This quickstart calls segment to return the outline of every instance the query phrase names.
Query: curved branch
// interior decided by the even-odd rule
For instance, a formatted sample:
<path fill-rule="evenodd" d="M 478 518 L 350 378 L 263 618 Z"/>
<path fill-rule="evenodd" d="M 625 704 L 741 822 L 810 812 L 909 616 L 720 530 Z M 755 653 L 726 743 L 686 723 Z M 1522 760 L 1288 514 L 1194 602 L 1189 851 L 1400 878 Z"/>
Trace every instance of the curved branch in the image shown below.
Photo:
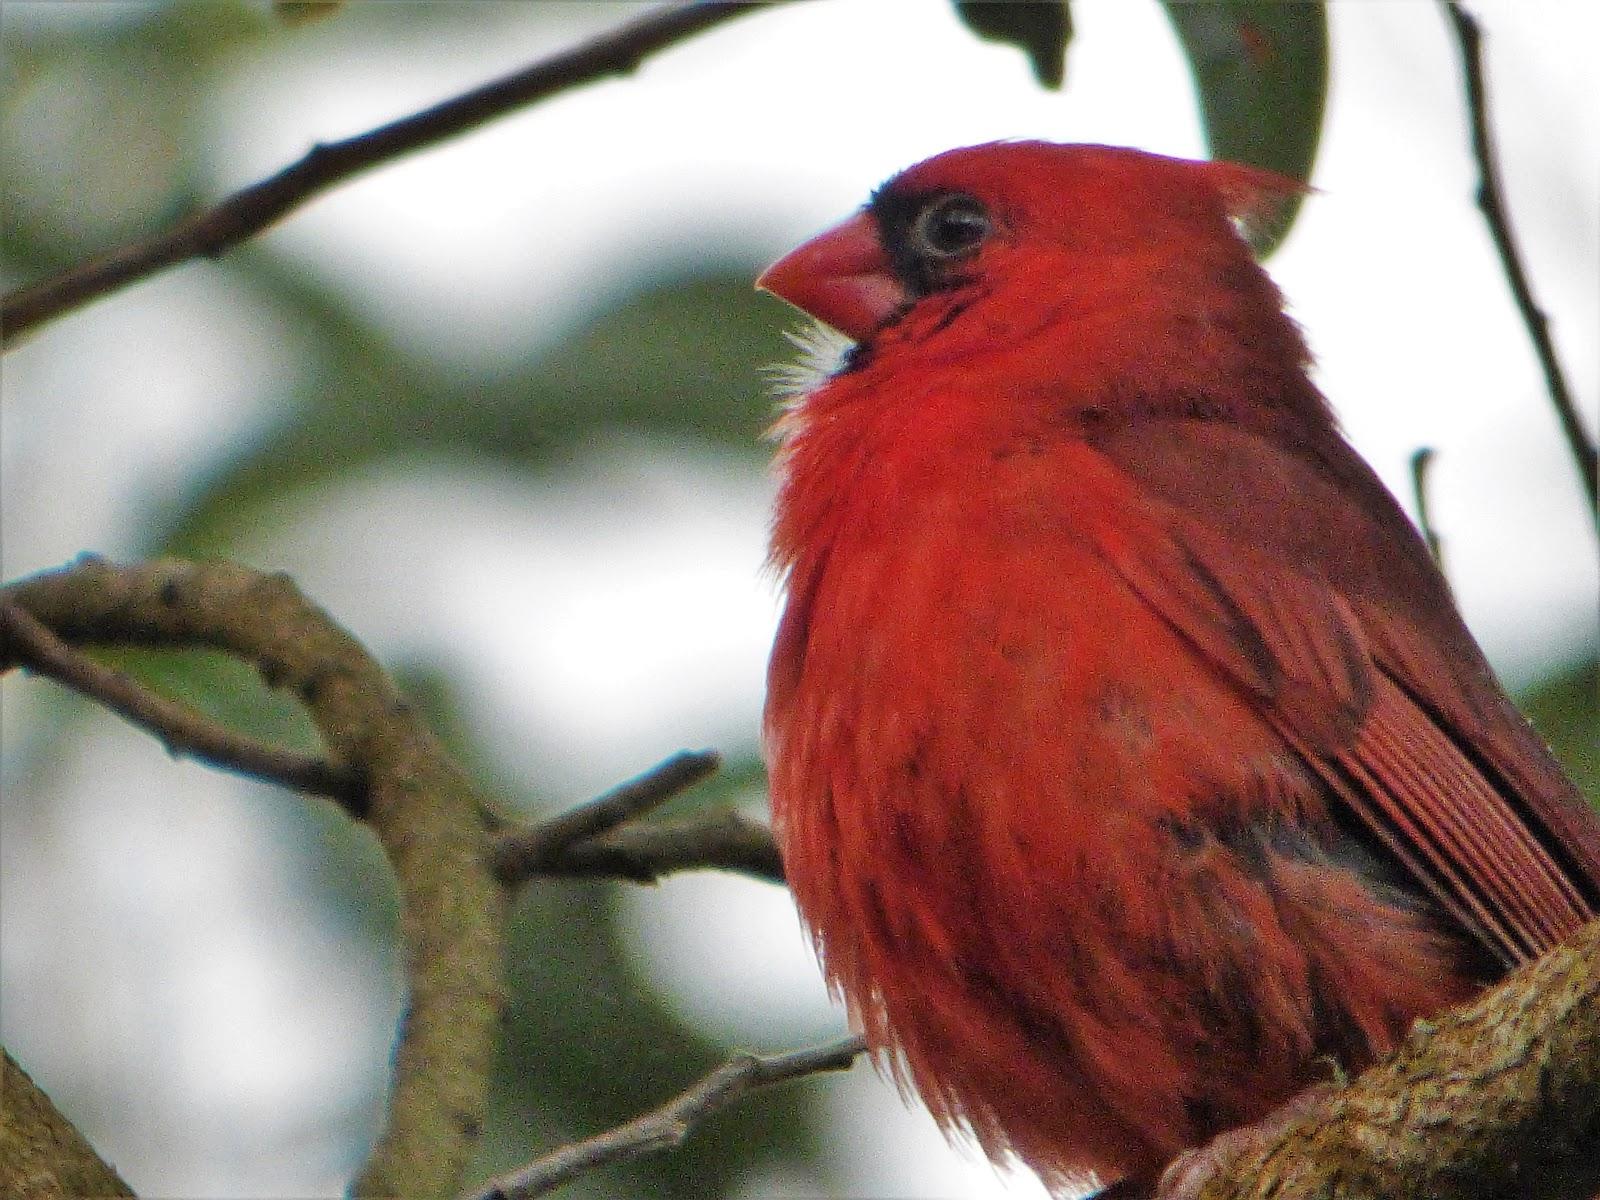
<path fill-rule="evenodd" d="M 98 703 L 159 739 L 171 755 L 191 757 L 213 766 L 334 800 L 359 819 L 365 815 L 365 783 L 359 773 L 314 756 L 297 754 L 232 731 L 185 704 L 153 692 L 123 672 L 111 668 L 70 647 L 24 609 L 12 602 L 0 602 L 0 674 L 17 666 L 46 677 Z"/>
<path fill-rule="evenodd" d="M 1476 201 L 1484 215 L 1518 309 L 1529 332 L 1551 398 L 1586 491 L 1592 515 L 1600 524 L 1600 456 L 1584 427 L 1558 359 L 1548 328 L 1548 319 L 1535 298 L 1512 236 L 1489 127 L 1481 31 L 1475 19 L 1455 0 L 1444 0 L 1444 8 L 1455 36 L 1463 67 L 1473 153 L 1481 176 Z"/>
<path fill-rule="evenodd" d="M 681 1145 L 698 1123 L 752 1091 L 782 1082 L 820 1073 L 849 1069 L 866 1047 L 862 1038 L 854 1036 L 820 1047 L 765 1057 L 738 1055 L 664 1105 L 613 1130 L 561 1148 L 514 1171 L 498 1176 L 470 1195 L 471 1200 L 533 1200 L 590 1171 Z"/>
<path fill-rule="evenodd" d="M 297 162 L 163 231 L 48 278 L 16 289 L 0 302 L 0 347 L 9 348 L 26 333 L 64 314 L 170 266 L 201 256 L 213 257 L 260 232 L 315 197 L 372 168 L 461 134 L 499 117 L 606 76 L 631 72 L 651 55 L 743 13 L 780 0 L 697 0 L 691 3 L 648 13 L 585 43 L 404 118 L 344 140 L 315 146 Z"/>
<path fill-rule="evenodd" d="M 611 878 L 651 884 L 667 874 L 696 869 L 728 870 L 783 884 L 783 864 L 768 827 L 732 811 L 634 827 L 625 825 L 715 772 L 722 760 L 714 751 L 684 751 L 600 797 L 536 826 L 497 830 L 489 857 L 500 883 L 511 888 L 536 877 Z M 366 817 L 366 783 L 360 772 L 317 756 L 295 753 L 236 732 L 182 702 L 159 695 L 128 676 L 69 646 L 19 605 L 0 598 L 0 674 L 18 666 L 51 679 L 95 701 L 159 739 L 169 752 L 294 790 L 335 800 L 358 820 Z"/>
<path fill-rule="evenodd" d="M 453 1191 L 481 1127 L 500 1000 L 504 893 L 487 866 L 491 817 L 467 780 L 363 648 L 283 576 L 261 574 L 238 566 L 165 560 L 125 568 L 91 559 L 0 588 L 0 603 L 16 605 L 68 643 L 214 647 L 254 663 L 270 685 L 292 690 L 306 707 L 332 755 L 367 778 L 367 821 L 383 846 L 398 880 L 409 999 L 396 1053 L 388 1123 L 355 1185 L 356 1195 L 436 1197 Z"/>

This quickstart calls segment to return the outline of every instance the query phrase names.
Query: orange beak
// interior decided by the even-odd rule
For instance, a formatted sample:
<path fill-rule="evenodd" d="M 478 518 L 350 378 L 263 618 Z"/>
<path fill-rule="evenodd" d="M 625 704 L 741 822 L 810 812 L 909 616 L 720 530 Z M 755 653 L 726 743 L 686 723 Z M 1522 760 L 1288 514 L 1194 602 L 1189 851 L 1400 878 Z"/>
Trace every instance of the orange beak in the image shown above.
<path fill-rule="evenodd" d="M 766 269 L 755 285 L 859 342 L 890 320 L 909 299 L 879 241 L 876 223 L 868 213 L 862 212 L 802 245 Z"/>

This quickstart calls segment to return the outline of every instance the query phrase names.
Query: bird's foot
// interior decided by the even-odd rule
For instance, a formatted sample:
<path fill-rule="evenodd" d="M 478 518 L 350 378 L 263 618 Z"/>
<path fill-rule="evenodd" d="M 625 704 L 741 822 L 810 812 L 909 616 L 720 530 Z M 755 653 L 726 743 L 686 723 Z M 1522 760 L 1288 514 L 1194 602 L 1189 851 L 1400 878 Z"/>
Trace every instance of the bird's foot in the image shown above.
<path fill-rule="evenodd" d="M 1257 1123 L 1221 1133 L 1205 1144 L 1186 1151 L 1171 1162 L 1162 1173 L 1153 1193 L 1154 1200 L 1196 1200 L 1204 1186 L 1214 1177 L 1223 1173 L 1243 1156 L 1266 1148 L 1277 1140 L 1290 1125 L 1321 1110 L 1337 1088 L 1334 1084 L 1320 1084 L 1309 1087 L 1281 1105 Z"/>

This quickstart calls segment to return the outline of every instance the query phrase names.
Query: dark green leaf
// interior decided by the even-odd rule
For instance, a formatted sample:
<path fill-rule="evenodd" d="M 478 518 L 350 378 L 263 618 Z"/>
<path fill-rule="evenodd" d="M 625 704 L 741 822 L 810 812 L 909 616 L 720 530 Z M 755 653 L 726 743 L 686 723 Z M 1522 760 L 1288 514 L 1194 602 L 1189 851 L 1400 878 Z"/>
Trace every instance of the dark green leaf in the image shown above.
<path fill-rule="evenodd" d="M 1327 21 L 1323 3 L 1306 0 L 1165 0 L 1164 5 L 1193 73 L 1211 156 L 1266 168 L 1300 180 L 1309 179 L 1322 126 L 1327 86 L 1328 62 Z M 1272 229 L 1259 230 L 1255 242 L 1263 255 L 1277 245 L 1291 224 L 1298 202 L 1289 203 Z"/>
<path fill-rule="evenodd" d="M 1059 89 L 1064 81 L 1065 53 L 1073 32 L 1068 0 L 955 0 L 954 7 L 961 21 L 982 39 L 1014 45 L 1027 55 L 1038 83 L 1048 88 Z"/>

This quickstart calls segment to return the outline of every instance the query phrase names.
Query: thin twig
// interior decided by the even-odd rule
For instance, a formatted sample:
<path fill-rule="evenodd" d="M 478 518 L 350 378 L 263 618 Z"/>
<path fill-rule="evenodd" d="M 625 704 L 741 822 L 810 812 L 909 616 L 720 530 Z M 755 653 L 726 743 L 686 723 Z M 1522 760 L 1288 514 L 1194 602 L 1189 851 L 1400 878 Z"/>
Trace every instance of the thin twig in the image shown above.
<path fill-rule="evenodd" d="M 587 42 L 416 113 L 348 139 L 316 145 L 297 162 L 157 234 L 127 244 L 108 254 L 13 291 L 0 302 L 0 346 L 8 348 L 31 329 L 165 268 L 200 256 L 215 256 L 267 228 L 314 197 L 366 171 L 583 84 L 636 69 L 648 56 L 743 13 L 780 0 L 698 1 L 645 14 Z"/>
<path fill-rule="evenodd" d="M 1429 473 L 1436 456 L 1434 448 L 1425 446 L 1417 449 L 1410 458 L 1410 467 L 1412 484 L 1419 525 L 1429 552 L 1436 566 L 1443 570 L 1442 542 L 1432 521 L 1428 487 Z"/>
<path fill-rule="evenodd" d="M 514 858 L 515 867 L 529 873 L 514 877 L 498 874 L 503 884 L 514 886 L 533 876 L 618 878 L 640 883 L 653 883 L 666 875 L 687 870 L 714 869 L 737 872 L 776 884 L 786 881 L 782 860 L 769 827 L 732 810 L 676 821 L 664 821 L 621 827 L 601 836 L 573 843 L 544 859 Z"/>
<path fill-rule="evenodd" d="M 756 1089 L 815 1074 L 849 1069 L 865 1048 L 861 1037 L 851 1037 L 820 1047 L 766 1057 L 745 1054 L 735 1057 L 666 1104 L 611 1131 L 564 1147 L 513 1171 L 494 1178 L 481 1189 L 470 1194 L 473 1200 L 533 1200 L 592 1170 L 681 1145 L 699 1122 Z"/>
<path fill-rule="evenodd" d="M 502 834 L 493 851 L 494 873 L 503 880 L 516 882 L 544 872 L 544 866 L 574 844 L 610 832 L 620 825 L 650 811 L 717 770 L 722 759 L 715 751 L 683 751 L 597 798 L 535 826 Z"/>
<path fill-rule="evenodd" d="M 1463 67 L 1467 102 L 1470 116 L 1472 149 L 1480 174 L 1476 201 L 1486 220 L 1515 301 L 1533 343 L 1551 399 L 1580 472 L 1593 516 L 1600 525 L 1600 455 L 1585 429 L 1555 351 L 1546 315 L 1535 299 L 1511 232 L 1489 127 L 1481 30 L 1476 20 L 1455 0 L 1443 0 L 1444 9 L 1455 35 Z"/>
<path fill-rule="evenodd" d="M 107 708 L 159 739 L 171 755 L 191 757 L 209 765 L 334 800 L 359 818 L 365 809 L 365 786 L 360 773 L 317 757 L 291 752 L 232 731 L 184 703 L 158 695 L 123 672 L 108 667 L 69 646 L 18 604 L 0 601 L 0 634 L 6 641 L 0 652 L 0 672 L 15 664 L 49 678 Z"/>

